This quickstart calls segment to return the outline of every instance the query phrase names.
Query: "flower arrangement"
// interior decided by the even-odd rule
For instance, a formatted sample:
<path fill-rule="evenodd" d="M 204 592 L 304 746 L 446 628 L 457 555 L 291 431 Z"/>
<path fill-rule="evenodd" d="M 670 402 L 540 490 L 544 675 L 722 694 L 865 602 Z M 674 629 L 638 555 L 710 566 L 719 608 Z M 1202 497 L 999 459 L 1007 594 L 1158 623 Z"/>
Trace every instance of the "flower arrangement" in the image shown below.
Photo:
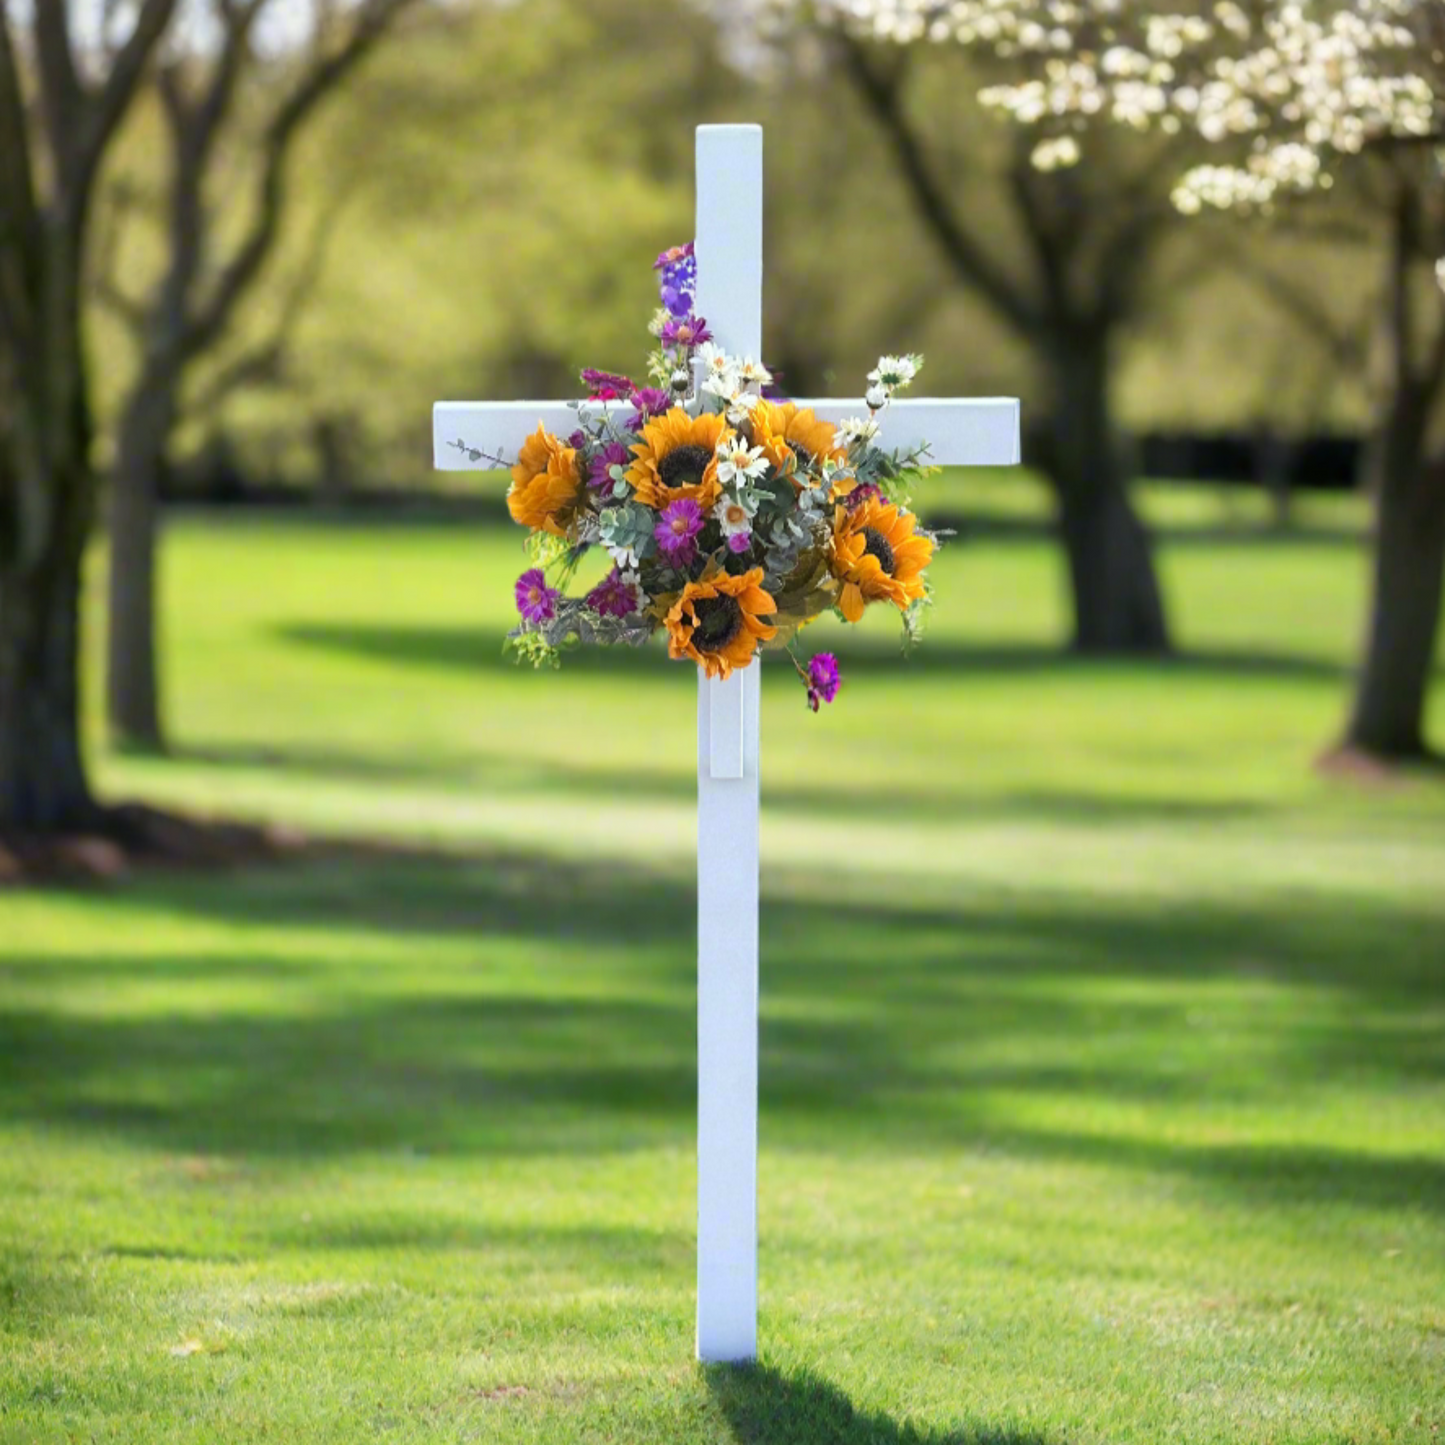
<path fill-rule="evenodd" d="M 870 604 L 890 604 L 901 616 L 906 646 L 918 637 L 929 596 L 926 569 L 940 541 L 908 509 L 907 485 L 928 472 L 925 448 L 892 453 L 876 445 L 882 410 L 918 374 L 921 356 L 884 356 L 868 377 L 867 414 L 832 425 L 781 396 L 762 362 L 723 353 L 694 309 L 697 261 L 691 243 L 657 257 L 661 303 L 650 329 L 657 342 L 643 387 L 624 376 L 589 369 L 581 373 L 590 401 L 578 405 L 578 428 L 564 439 L 539 429 L 520 446 L 507 499 L 512 518 L 530 531 L 531 565 L 515 583 L 519 621 L 508 647 L 537 664 L 556 664 L 564 645 L 639 645 L 665 629 L 671 658 L 692 660 L 711 677 L 725 678 L 765 647 L 787 649 L 814 711 L 837 695 L 841 674 L 830 652 L 801 661 L 792 646 L 799 631 L 827 609 L 856 624 Z M 608 575 L 581 596 L 564 595 L 582 559 L 591 548 L 603 548 L 613 563 Z"/>

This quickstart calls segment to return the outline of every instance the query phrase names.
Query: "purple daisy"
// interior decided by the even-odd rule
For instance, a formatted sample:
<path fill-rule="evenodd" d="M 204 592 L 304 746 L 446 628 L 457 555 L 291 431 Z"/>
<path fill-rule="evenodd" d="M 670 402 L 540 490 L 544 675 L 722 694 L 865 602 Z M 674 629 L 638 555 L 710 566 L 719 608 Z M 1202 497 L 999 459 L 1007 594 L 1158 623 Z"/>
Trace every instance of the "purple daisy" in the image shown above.
<path fill-rule="evenodd" d="M 679 346 L 694 348 L 712 339 L 712 334 L 707 327 L 706 319 L 690 313 L 683 317 L 670 316 L 664 324 L 659 337 L 665 346 Z"/>
<path fill-rule="evenodd" d="M 516 607 L 525 621 L 535 624 L 552 620 L 556 614 L 556 604 L 560 597 L 559 591 L 548 586 L 542 568 L 532 568 L 520 575 L 515 586 Z"/>
<path fill-rule="evenodd" d="M 576 450 L 580 450 L 585 446 L 587 438 L 585 432 L 579 428 L 570 435 L 567 440 L 568 446 Z"/>
<path fill-rule="evenodd" d="M 627 423 L 628 430 L 640 432 L 647 421 L 666 412 L 671 406 L 670 394 L 662 388 L 650 387 L 636 390 L 631 399 L 635 410 Z"/>
<path fill-rule="evenodd" d="M 608 443 L 594 455 L 589 468 L 589 486 L 598 489 L 613 487 L 613 480 L 608 471 L 614 464 L 626 467 L 632 460 L 629 450 L 624 443 L 617 441 Z"/>
<path fill-rule="evenodd" d="M 581 380 L 589 389 L 589 400 L 609 400 L 628 399 L 636 388 L 628 377 L 591 368 L 586 368 L 581 371 Z"/>
<path fill-rule="evenodd" d="M 613 572 L 586 595 L 586 603 L 601 616 L 625 617 L 634 613 L 636 609 L 635 595 L 631 585 L 623 581 L 619 569 L 614 568 Z"/>
<path fill-rule="evenodd" d="M 747 551 L 752 542 L 752 536 L 750 531 L 735 533 L 727 537 L 727 544 L 728 550 L 735 554 L 740 554 Z"/>
<path fill-rule="evenodd" d="M 661 513 L 654 532 L 660 552 L 672 562 L 682 564 L 691 560 L 695 552 L 695 539 L 704 525 L 704 515 L 698 502 L 692 498 L 681 498 L 669 504 Z"/>

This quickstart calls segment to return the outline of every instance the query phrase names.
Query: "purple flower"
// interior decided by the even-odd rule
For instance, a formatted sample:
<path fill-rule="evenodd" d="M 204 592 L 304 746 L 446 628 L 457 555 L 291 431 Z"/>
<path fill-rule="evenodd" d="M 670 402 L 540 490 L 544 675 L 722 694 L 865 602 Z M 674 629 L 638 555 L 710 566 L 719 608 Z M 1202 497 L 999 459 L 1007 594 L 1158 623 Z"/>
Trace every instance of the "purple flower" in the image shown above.
<path fill-rule="evenodd" d="M 662 554 L 670 560 L 680 564 L 691 560 L 695 552 L 695 539 L 704 525 L 704 515 L 698 502 L 692 498 L 681 498 L 669 504 L 661 513 L 653 534 Z"/>
<path fill-rule="evenodd" d="M 691 293 L 669 284 L 664 284 L 660 291 L 660 298 L 663 305 L 672 317 L 681 318 L 686 317 L 691 311 L 694 299 Z"/>
<path fill-rule="evenodd" d="M 836 657 L 829 653 L 814 655 L 808 665 L 809 693 L 809 705 L 817 712 L 819 701 L 829 703 L 836 697 L 840 684 L 840 676 Z"/>
<path fill-rule="evenodd" d="M 705 318 L 690 313 L 680 318 L 672 316 L 664 323 L 660 336 L 662 343 L 667 346 L 680 346 L 692 348 L 712 339 L 712 333 L 708 330 Z"/>
<path fill-rule="evenodd" d="M 596 489 L 611 488 L 614 482 L 608 471 L 613 465 L 628 466 L 632 459 L 629 450 L 622 442 L 614 441 L 606 444 L 592 459 L 589 470 L 589 485 Z"/>
<path fill-rule="evenodd" d="M 727 539 L 727 547 L 733 554 L 740 554 L 747 551 L 752 541 L 751 531 L 733 533 Z"/>
<path fill-rule="evenodd" d="M 866 502 L 872 500 L 877 501 L 882 500 L 883 496 L 881 489 L 874 484 L 864 483 L 859 485 L 843 497 L 843 505 L 849 512 L 854 511 Z"/>
<path fill-rule="evenodd" d="M 687 263 L 690 259 L 695 275 L 695 242 L 689 242 L 684 245 L 671 247 L 659 254 L 652 269 L 665 271 Z"/>
<path fill-rule="evenodd" d="M 579 428 L 570 435 L 567 440 L 567 445 L 572 448 L 578 450 L 582 449 L 585 445 L 587 440 L 585 432 Z"/>
<path fill-rule="evenodd" d="M 635 612 L 636 608 L 633 588 L 622 580 L 620 571 L 615 567 L 611 574 L 588 593 L 585 600 L 601 616 L 625 617 Z"/>
<path fill-rule="evenodd" d="M 640 432 L 647 421 L 666 412 L 671 407 L 671 397 L 665 389 L 650 387 L 636 390 L 631 399 L 635 409 L 627 424 L 629 430 Z"/>
<path fill-rule="evenodd" d="M 581 380 L 589 389 L 589 400 L 610 400 L 625 399 L 631 396 L 636 387 L 628 377 L 586 367 L 581 373 Z"/>
<path fill-rule="evenodd" d="M 670 248 L 659 255 L 654 263 L 654 270 L 660 271 L 660 294 L 663 305 L 673 317 L 684 318 L 691 312 L 697 269 L 693 242 Z"/>
<path fill-rule="evenodd" d="M 544 572 L 541 568 L 532 568 L 520 575 L 515 586 L 516 605 L 523 619 L 534 624 L 552 620 L 556 614 L 556 605 L 561 593 L 547 585 Z"/>

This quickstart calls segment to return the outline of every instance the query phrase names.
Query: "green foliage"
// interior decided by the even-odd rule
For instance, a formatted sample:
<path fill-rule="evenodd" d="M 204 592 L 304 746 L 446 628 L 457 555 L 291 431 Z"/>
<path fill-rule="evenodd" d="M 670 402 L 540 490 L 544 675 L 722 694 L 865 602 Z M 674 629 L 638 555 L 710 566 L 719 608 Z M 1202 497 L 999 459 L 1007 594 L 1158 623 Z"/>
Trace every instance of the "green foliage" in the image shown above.
<path fill-rule="evenodd" d="M 736 73 L 720 56 L 715 27 L 691 5 L 535 0 L 449 12 L 380 52 L 321 119 L 296 156 L 284 245 L 229 344 L 196 374 L 181 451 L 194 455 L 223 437 L 246 473 L 263 480 L 317 475 L 321 426 L 340 428 L 355 481 L 472 487 L 469 475 L 435 476 L 428 463 L 430 403 L 441 397 L 573 395 L 582 364 L 636 373 L 647 341 L 637 322 L 655 303 L 651 257 L 692 230 L 692 126 L 710 120 L 759 120 L 767 126 L 767 286 L 764 353 L 796 392 L 856 393 L 881 349 L 918 347 L 928 352 L 927 390 L 937 394 L 1021 394 L 1027 419 L 1049 404 L 1030 358 L 992 315 L 959 290 L 917 219 L 892 157 L 837 69 L 813 66 L 785 77 Z M 1193 225 L 1166 246 L 1150 316 L 1120 357 L 1122 415 L 1133 427 L 1242 425 L 1270 418 L 1288 427 L 1345 427 L 1360 420 L 1365 402 L 1304 328 L 1277 313 L 1246 267 L 1210 264 L 1227 253 L 1212 227 Z M 970 214 L 988 216 L 1000 264 L 1018 265 L 1022 249 L 998 175 L 1007 128 L 971 103 L 968 58 L 951 46 L 918 53 L 911 82 L 937 170 Z M 163 216 L 154 210 L 165 162 L 153 109 L 143 104 L 122 141 L 113 171 L 143 203 L 117 258 L 132 291 L 153 283 Z M 1229 245 L 1247 244 L 1254 262 L 1317 275 L 1338 320 L 1349 317 L 1373 278 L 1360 253 L 1320 238 L 1273 236 L 1232 226 Z M 194 405 L 219 373 L 268 336 L 291 309 L 299 310 L 282 376 L 200 411 Z M 134 362 L 123 328 L 100 312 L 92 329 L 104 422 Z M 240 203 L 250 160 L 238 146 L 235 174 L 211 201 L 224 210 Z M 317 235 L 325 233 L 324 266 L 297 297 Z M 869 223 L 857 225 L 859 197 L 867 198 Z"/>

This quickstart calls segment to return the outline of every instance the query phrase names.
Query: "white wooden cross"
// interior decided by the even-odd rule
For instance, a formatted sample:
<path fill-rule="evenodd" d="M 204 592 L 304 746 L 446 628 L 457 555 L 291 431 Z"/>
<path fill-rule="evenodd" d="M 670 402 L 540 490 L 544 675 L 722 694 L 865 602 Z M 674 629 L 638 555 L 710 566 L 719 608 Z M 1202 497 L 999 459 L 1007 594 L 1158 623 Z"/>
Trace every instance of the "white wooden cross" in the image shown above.
<path fill-rule="evenodd" d="M 696 1351 L 703 1361 L 736 1363 L 756 1356 L 757 1252 L 756 1185 L 758 1002 L 759 663 L 755 661 L 723 682 L 698 674 L 698 1224 Z M 762 129 L 754 125 L 699 126 L 696 138 L 696 312 L 706 318 L 718 344 L 729 354 L 762 358 Z M 883 413 L 879 444 L 893 450 L 928 442 L 933 460 L 949 465 L 1010 465 L 1019 462 L 1019 407 L 1016 399 L 907 399 L 892 402 Z M 465 470 L 496 465 L 468 460 L 468 449 L 493 457 L 514 452 L 540 421 L 549 433 L 565 436 L 576 428 L 576 412 L 563 401 L 441 402 L 434 407 L 434 456 L 437 469 Z M 798 401 L 831 423 L 866 412 L 860 399 Z"/>

